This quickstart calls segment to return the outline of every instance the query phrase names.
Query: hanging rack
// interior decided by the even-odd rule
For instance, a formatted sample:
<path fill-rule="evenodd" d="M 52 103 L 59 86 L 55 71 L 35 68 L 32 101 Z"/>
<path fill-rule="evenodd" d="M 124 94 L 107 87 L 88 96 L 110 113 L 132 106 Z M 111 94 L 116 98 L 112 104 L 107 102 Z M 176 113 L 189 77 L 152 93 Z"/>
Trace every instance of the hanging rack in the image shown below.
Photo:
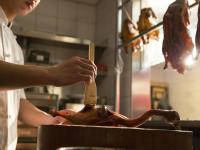
<path fill-rule="evenodd" d="M 128 41 L 118 46 L 119 49 L 124 47 L 128 45 L 137 39 L 140 38 L 146 34 L 150 32 L 163 25 L 163 21 L 159 23 L 145 31 L 136 36 L 132 38 Z M 193 7 L 199 4 L 199 2 L 196 2 L 192 4 L 188 7 L 190 8 L 194 8 Z M 125 2 L 119 7 L 118 6 L 118 10 L 120 8 L 123 8 L 124 4 L 128 2 L 127 1 L 128 1 L 129 3 L 130 0 L 125 1 L 127 2 Z"/>
<path fill-rule="evenodd" d="M 126 1 L 122 3 L 122 5 L 118 7 L 118 10 L 123 8 L 124 6 L 125 5 L 131 1 L 132 0 L 126 0 Z"/>

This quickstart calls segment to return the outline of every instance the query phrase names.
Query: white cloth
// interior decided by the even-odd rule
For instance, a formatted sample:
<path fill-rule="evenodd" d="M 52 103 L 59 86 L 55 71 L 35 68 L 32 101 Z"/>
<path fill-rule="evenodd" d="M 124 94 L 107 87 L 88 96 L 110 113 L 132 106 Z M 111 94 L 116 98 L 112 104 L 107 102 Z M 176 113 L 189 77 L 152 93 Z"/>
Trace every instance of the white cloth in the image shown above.
<path fill-rule="evenodd" d="M 24 89 L 20 89 L 18 90 L 0 91 L 0 150 L 14 150 L 16 149 L 17 139 L 17 125 L 19 108 L 20 104 L 20 100 L 21 98 L 25 98 Z M 23 64 L 24 62 L 23 55 L 22 51 L 20 47 L 17 43 L 16 38 L 11 30 L 7 25 L 8 25 L 8 21 L 6 16 L 2 8 L 0 6 L 0 60 L 3 61 L 10 62 L 8 63 Z"/>

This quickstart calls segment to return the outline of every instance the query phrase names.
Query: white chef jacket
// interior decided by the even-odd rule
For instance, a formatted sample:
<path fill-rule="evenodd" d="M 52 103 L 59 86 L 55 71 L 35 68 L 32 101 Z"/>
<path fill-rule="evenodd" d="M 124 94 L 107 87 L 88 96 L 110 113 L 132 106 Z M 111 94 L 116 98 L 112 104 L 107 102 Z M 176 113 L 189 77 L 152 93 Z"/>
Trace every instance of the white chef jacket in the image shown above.
<path fill-rule="evenodd" d="M 17 139 L 17 125 L 19 108 L 20 104 L 20 100 L 21 98 L 25 98 L 24 90 L 22 89 L 17 89 L 19 90 L 0 91 L 0 150 L 14 150 L 16 149 Z M 1 60 L 11 63 L 19 64 L 23 64 L 24 62 L 23 55 L 22 51 L 20 47 L 17 43 L 16 38 L 8 25 L 8 20 L 2 8 L 0 6 L 0 60 L 3 61 Z"/>

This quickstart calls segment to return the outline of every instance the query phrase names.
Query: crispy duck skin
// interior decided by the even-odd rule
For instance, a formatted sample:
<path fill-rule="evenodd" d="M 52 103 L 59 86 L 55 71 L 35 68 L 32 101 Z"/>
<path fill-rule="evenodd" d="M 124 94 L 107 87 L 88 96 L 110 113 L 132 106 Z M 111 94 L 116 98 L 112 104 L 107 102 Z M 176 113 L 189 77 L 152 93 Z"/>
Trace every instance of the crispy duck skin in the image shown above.
<path fill-rule="evenodd" d="M 140 34 L 146 31 L 152 27 L 154 24 L 155 26 L 155 22 L 151 21 L 153 20 L 149 18 L 157 19 L 157 17 L 152 8 L 148 7 L 149 8 L 143 8 L 141 11 L 138 22 L 137 21 L 138 29 Z M 158 40 L 159 38 L 159 30 L 155 30 L 153 31 L 152 31 L 148 33 L 144 36 L 142 36 L 142 40 L 144 44 L 150 43 L 149 42 L 150 39 L 154 39 Z"/>
<path fill-rule="evenodd" d="M 67 125 L 70 121 L 71 124 L 78 125 L 90 125 L 109 126 L 118 126 L 118 125 L 130 127 L 136 127 L 140 125 L 146 121 L 151 117 L 155 115 L 158 116 L 162 117 L 169 123 L 175 126 L 176 127 L 178 127 L 180 118 L 178 113 L 176 111 L 170 110 L 149 110 L 139 117 L 134 119 L 130 119 L 125 116 L 112 111 L 105 107 L 104 105 L 100 107 L 96 107 L 95 105 L 85 105 L 85 106 L 82 110 L 78 112 L 68 113 L 64 110 L 51 112 L 53 116 L 61 116 L 67 119 Z"/>
<path fill-rule="evenodd" d="M 200 51 L 200 2 L 199 0 L 198 13 L 198 19 L 197 28 L 195 40 L 196 48 L 197 51 L 197 55 L 196 60 L 198 58 Z"/>
<path fill-rule="evenodd" d="M 187 26 L 190 24 L 188 11 L 189 7 L 187 1 L 179 0 L 177 0 L 169 6 L 164 16 L 163 21 L 164 38 L 163 43 L 163 47 L 162 49 L 165 60 L 165 64 L 164 69 L 168 68 L 168 63 L 170 63 L 172 67 L 172 68 L 176 69 L 179 73 L 184 73 L 186 67 L 184 62 L 187 57 L 192 54 L 193 49 L 194 45 L 190 36 L 188 32 Z"/>
<path fill-rule="evenodd" d="M 136 26 L 131 20 L 127 18 L 128 19 L 125 19 L 123 23 L 122 28 L 121 38 L 123 43 L 125 43 L 129 41 L 129 40 L 133 38 L 139 34 L 139 32 Z M 128 49 L 130 48 L 133 52 L 137 50 L 140 50 L 141 48 L 140 44 L 141 42 L 141 38 L 139 38 L 135 40 L 131 42 L 131 43 L 124 47 L 125 52 L 128 53 Z"/>

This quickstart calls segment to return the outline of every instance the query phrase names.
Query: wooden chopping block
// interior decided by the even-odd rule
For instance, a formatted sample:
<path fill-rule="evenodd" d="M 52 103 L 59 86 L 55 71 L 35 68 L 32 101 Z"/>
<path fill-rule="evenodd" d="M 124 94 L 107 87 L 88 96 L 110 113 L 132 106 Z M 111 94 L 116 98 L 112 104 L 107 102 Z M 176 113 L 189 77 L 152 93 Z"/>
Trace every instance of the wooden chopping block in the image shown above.
<path fill-rule="evenodd" d="M 99 147 L 118 148 L 138 150 L 192 150 L 192 132 L 188 131 L 174 130 L 146 129 L 138 128 L 116 127 L 107 127 L 93 126 L 63 125 L 45 125 L 39 127 L 37 147 L 38 150 L 55 150 L 61 147 Z"/>

